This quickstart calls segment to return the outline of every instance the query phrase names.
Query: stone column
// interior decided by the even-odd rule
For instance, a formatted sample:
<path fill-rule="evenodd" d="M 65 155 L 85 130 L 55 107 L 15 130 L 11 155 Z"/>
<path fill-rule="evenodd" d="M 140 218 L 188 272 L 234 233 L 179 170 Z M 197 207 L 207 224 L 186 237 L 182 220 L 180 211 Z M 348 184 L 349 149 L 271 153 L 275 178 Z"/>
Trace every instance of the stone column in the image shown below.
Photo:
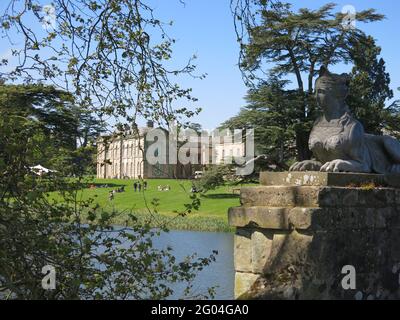
<path fill-rule="evenodd" d="M 241 188 L 241 207 L 229 208 L 229 223 L 236 228 L 234 248 L 235 273 L 235 294 L 236 298 L 260 299 L 400 299 L 400 175 L 392 176 L 365 174 L 305 172 L 277 173 L 265 172 L 260 175 L 261 186 Z M 351 272 L 344 266 L 351 266 Z"/>
<path fill-rule="evenodd" d="M 122 136 L 118 139 L 120 139 L 119 154 L 119 167 L 117 175 L 118 180 L 119 179 L 121 179 L 123 174 L 122 169 L 123 158 L 124 142 L 124 138 Z"/>

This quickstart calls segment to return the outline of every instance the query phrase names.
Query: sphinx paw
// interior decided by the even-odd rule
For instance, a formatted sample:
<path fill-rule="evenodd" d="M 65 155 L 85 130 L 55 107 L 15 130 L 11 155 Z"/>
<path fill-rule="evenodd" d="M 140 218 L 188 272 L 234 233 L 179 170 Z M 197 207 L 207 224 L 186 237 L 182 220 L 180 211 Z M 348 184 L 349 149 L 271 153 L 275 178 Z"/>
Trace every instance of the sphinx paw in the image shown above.
<path fill-rule="evenodd" d="M 329 172 L 337 172 L 348 171 L 348 164 L 344 161 L 340 159 L 338 159 L 326 163 L 321 167 L 320 171 Z"/>
<path fill-rule="evenodd" d="M 289 171 L 316 171 L 320 170 L 321 164 L 320 162 L 311 160 L 304 160 L 306 161 L 297 162 L 292 165 L 289 169 Z"/>

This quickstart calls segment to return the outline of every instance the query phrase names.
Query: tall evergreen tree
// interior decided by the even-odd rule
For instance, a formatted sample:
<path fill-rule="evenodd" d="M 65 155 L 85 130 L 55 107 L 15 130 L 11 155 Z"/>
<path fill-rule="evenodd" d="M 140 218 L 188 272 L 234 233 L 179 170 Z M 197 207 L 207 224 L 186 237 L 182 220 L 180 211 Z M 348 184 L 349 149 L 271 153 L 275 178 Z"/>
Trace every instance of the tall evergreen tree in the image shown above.
<path fill-rule="evenodd" d="M 389 86 L 390 82 L 390 77 L 386 70 L 384 58 L 380 58 L 381 48 L 377 46 L 374 39 L 370 36 L 365 36 L 357 38 L 357 41 L 353 41 L 350 54 L 354 62 L 354 66 L 351 73 L 350 92 L 347 102 L 351 110 L 363 125 L 366 132 L 373 134 L 381 134 L 385 124 L 385 119 L 390 116 L 385 109 L 387 101 L 393 97 L 393 93 Z"/>
<path fill-rule="evenodd" d="M 47 85 L 39 84 L 20 85 L 0 84 L 0 111 L 2 115 L 20 116 L 32 120 L 42 132 L 48 138 L 48 142 L 53 142 L 55 147 L 65 147 L 73 149 L 76 147 L 77 125 L 78 121 L 73 111 L 73 99 L 72 95 L 66 92 Z"/>
<path fill-rule="evenodd" d="M 276 164 L 283 169 L 285 163 L 290 159 L 296 156 L 296 149 L 295 140 L 299 117 L 298 110 L 302 101 L 298 99 L 298 95 L 296 90 L 284 90 L 282 82 L 276 81 L 272 81 L 249 91 L 246 97 L 247 105 L 235 116 L 224 122 L 221 127 L 234 129 L 235 128 L 241 128 L 245 129 L 254 128 L 254 136 L 256 148 L 256 154 L 266 154 L 270 164 Z"/>
<path fill-rule="evenodd" d="M 51 86 L 40 84 L 18 85 L 4 84 L 0 84 L 0 112 L 3 117 L 9 119 L 19 117 L 25 120 L 25 125 L 29 123 L 32 127 L 30 139 L 35 141 L 35 148 L 28 161 L 33 165 L 39 164 L 59 170 L 76 174 L 74 167 L 86 173 L 89 168 L 93 173 L 95 149 L 89 145 L 94 143 L 98 135 L 105 131 L 105 123 L 89 112 L 75 106 L 73 96 L 69 93 Z M 15 126 L 14 132 L 19 129 L 24 130 Z M 22 144 L 28 141 L 21 141 Z"/>
<path fill-rule="evenodd" d="M 256 86 L 256 90 L 265 85 L 265 79 L 268 79 L 267 84 L 273 79 L 289 81 L 290 76 L 294 76 L 297 92 L 296 119 L 290 120 L 298 123 L 295 127 L 296 147 L 298 160 L 308 159 L 311 155 L 308 145 L 309 130 L 316 114 L 315 104 L 312 98 L 314 77 L 319 67 L 323 65 L 327 67 L 341 62 L 352 62 L 352 50 L 354 42 L 365 37 L 363 31 L 349 26 L 344 14 L 334 12 L 335 4 L 329 3 L 316 10 L 303 8 L 296 12 L 292 10 L 291 4 L 275 1 L 261 1 L 251 1 L 259 4 L 258 14 L 259 18 L 255 23 L 245 25 L 248 35 L 248 39 L 238 38 L 241 43 L 242 55 L 240 66 L 244 74 L 247 84 Z M 374 9 L 358 12 L 356 17 L 358 21 L 369 22 L 382 20 L 383 16 L 376 13 Z M 302 80 L 305 75 L 306 81 Z"/>

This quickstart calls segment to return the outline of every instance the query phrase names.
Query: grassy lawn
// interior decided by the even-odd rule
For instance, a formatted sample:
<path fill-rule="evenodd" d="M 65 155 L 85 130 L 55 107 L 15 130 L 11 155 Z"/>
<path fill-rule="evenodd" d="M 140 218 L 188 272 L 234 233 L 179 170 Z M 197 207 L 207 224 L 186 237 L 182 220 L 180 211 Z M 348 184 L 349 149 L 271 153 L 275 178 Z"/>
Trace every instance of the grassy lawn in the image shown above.
<path fill-rule="evenodd" d="M 144 218 L 149 214 L 146 204 L 154 212 L 153 199 L 158 199 L 157 213 L 156 215 L 157 221 L 165 221 L 174 217 L 169 224 L 169 229 L 180 229 L 210 231 L 232 231 L 227 222 L 227 216 L 228 208 L 240 205 L 238 195 L 233 193 L 233 188 L 239 187 L 224 186 L 212 191 L 207 192 L 206 196 L 201 196 L 201 205 L 198 211 L 194 211 L 185 217 L 180 217 L 174 218 L 178 215 L 173 211 L 184 211 L 184 204 L 191 203 L 190 194 L 191 182 L 187 180 L 159 179 L 148 179 L 147 191 L 134 191 L 133 184 L 134 180 L 104 179 L 94 179 L 93 183 L 97 188 L 88 188 L 81 191 L 80 196 L 83 199 L 94 198 L 96 203 L 105 209 L 115 209 L 119 211 L 125 210 L 133 212 L 138 215 L 139 219 Z M 109 200 L 109 191 L 118 188 L 125 185 L 125 192 L 119 193 L 115 193 L 114 200 Z M 164 186 L 169 185 L 170 191 L 158 191 L 158 185 Z M 51 198 L 57 198 L 57 195 L 53 194 Z M 125 220 L 122 214 L 120 221 Z M 108 185 L 108 187 L 100 187 L 104 185 Z"/>

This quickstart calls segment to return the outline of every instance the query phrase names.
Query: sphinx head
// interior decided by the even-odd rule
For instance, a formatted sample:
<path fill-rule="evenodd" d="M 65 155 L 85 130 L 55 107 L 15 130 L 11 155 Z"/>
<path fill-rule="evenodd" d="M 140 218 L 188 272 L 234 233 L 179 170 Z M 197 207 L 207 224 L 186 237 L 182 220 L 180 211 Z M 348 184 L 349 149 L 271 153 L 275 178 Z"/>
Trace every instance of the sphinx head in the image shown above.
<path fill-rule="evenodd" d="M 346 109 L 347 107 L 345 101 L 349 91 L 349 76 L 345 73 L 340 75 L 329 72 L 327 68 L 321 67 L 318 77 L 315 84 L 316 93 L 316 97 L 318 105 L 325 111 L 333 108 L 337 109 L 342 108 Z"/>

